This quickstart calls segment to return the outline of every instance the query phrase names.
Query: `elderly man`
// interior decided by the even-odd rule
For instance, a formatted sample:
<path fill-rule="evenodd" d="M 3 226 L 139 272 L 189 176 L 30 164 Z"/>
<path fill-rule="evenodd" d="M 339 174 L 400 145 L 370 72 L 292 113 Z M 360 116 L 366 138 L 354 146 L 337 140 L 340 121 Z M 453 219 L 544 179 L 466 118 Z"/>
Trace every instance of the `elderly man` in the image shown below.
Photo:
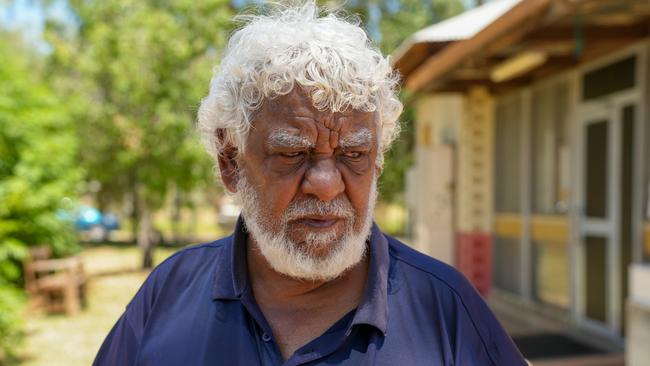
<path fill-rule="evenodd" d="M 103 344 L 96 359 L 95 365 L 376 365 L 525 365 L 525 361 L 472 286 L 453 268 L 417 252 L 381 232 L 372 221 L 377 181 L 383 162 L 383 155 L 398 132 L 397 119 L 403 107 L 396 97 L 397 80 L 386 58 L 372 46 L 362 29 L 332 14 L 321 17 L 312 2 L 296 8 L 277 8 L 268 15 L 249 17 L 246 25 L 234 33 L 198 115 L 207 146 L 216 159 L 224 186 L 242 202 L 242 214 L 231 237 L 180 251 L 156 268 L 136 295 Z"/>

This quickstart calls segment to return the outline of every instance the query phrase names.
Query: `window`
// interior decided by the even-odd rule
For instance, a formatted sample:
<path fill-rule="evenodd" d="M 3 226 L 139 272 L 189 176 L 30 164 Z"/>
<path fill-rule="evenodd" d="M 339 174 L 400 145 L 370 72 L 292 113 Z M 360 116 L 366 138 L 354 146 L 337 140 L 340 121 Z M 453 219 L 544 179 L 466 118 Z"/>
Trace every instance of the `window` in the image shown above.
<path fill-rule="evenodd" d="M 521 210 L 522 124 L 522 94 L 518 93 L 501 98 L 497 101 L 495 114 L 495 173 L 495 207 L 497 214 L 494 246 L 493 250 L 494 266 L 494 283 L 497 288 L 515 294 L 520 294 L 521 286 L 521 218 L 519 214 Z"/>
<path fill-rule="evenodd" d="M 570 303 L 569 280 L 570 276 L 569 265 L 569 257 L 568 248 L 565 241 L 547 240 L 533 240 L 533 261 L 532 292 L 535 299 L 541 302 L 564 308 L 568 308 Z"/>
<path fill-rule="evenodd" d="M 498 100 L 496 108 L 495 134 L 495 206 L 496 212 L 521 212 L 521 167 L 520 160 L 522 149 L 521 129 L 522 117 L 522 100 L 521 93 Z"/>
<path fill-rule="evenodd" d="M 568 210 L 570 179 L 569 163 L 570 129 L 568 106 L 570 102 L 568 81 L 560 81 L 534 89 L 531 95 L 531 125 L 530 129 L 531 153 L 531 211 L 532 267 L 531 285 L 533 297 L 538 301 L 566 308 L 569 303 L 569 261 L 568 244 L 569 220 L 566 214 Z"/>
<path fill-rule="evenodd" d="M 569 94 L 567 82 L 560 82 L 537 90 L 532 93 L 531 114 L 532 171 L 531 188 L 533 213 L 548 214 L 563 214 L 567 212 L 568 206 L 570 177 L 569 164 L 569 133 L 568 112 Z"/>
<path fill-rule="evenodd" d="M 632 56 L 608 65 L 585 74 L 582 85 L 583 85 L 582 95 L 585 101 L 590 100 L 635 87 L 636 71 L 636 57 Z"/>
<path fill-rule="evenodd" d="M 643 163 L 645 166 L 646 175 L 642 186 L 644 191 L 642 196 L 645 197 L 643 228 L 642 243 L 643 261 L 650 263 L 650 143 L 645 143 L 645 150 L 643 156 Z M 650 141 L 650 128 L 646 127 L 646 141 Z"/>
<path fill-rule="evenodd" d="M 521 269 L 521 239 L 502 237 L 495 237 L 493 253 L 494 259 L 494 283 L 497 288 L 514 294 L 521 294 L 521 284 L 522 280 Z"/>
<path fill-rule="evenodd" d="M 643 260 L 646 262 L 650 263 L 650 213 L 648 213 L 647 217 L 646 215 L 646 220 L 643 226 Z M 650 206 L 650 202 L 648 205 Z"/>

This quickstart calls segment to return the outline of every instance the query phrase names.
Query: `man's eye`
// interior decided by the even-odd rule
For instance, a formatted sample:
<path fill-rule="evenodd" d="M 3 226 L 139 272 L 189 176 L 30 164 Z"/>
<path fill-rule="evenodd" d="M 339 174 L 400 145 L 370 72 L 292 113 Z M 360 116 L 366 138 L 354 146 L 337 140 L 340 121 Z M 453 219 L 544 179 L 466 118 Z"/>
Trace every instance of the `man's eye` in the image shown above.
<path fill-rule="evenodd" d="M 300 157 L 304 154 L 301 152 L 283 152 L 285 153 L 281 153 L 282 158 L 283 157 L 290 158 L 295 158 Z"/>
<path fill-rule="evenodd" d="M 354 159 L 358 159 L 362 157 L 363 155 L 363 153 L 358 151 L 354 151 L 352 152 L 348 152 L 344 153 L 344 156 L 348 158 Z"/>

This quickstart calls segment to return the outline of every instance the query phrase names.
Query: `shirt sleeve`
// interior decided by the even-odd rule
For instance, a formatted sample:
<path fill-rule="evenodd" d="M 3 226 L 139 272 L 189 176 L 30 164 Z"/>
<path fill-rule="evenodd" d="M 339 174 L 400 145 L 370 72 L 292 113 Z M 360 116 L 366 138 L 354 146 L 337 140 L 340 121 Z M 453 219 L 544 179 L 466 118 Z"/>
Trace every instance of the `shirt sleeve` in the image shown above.
<path fill-rule="evenodd" d="M 128 308 L 127 311 L 121 316 L 104 341 L 93 363 L 93 366 L 102 366 L 125 365 L 123 366 L 135 365 L 137 351 L 139 344 L 139 340 L 128 319 Z"/>
<path fill-rule="evenodd" d="M 472 288 L 467 288 L 461 305 L 463 309 L 459 309 L 457 322 L 458 326 L 456 338 L 455 360 L 458 365 L 501 365 L 526 366 L 527 363 L 510 337 L 501 325 L 487 305 L 476 291 Z"/>
<path fill-rule="evenodd" d="M 145 281 L 132 300 L 126 307 L 125 311 L 114 326 L 106 338 L 101 346 L 94 362 L 92 366 L 117 365 L 124 366 L 135 365 L 138 353 L 151 307 L 155 298 L 156 284 L 160 270 L 156 268 Z"/>
<path fill-rule="evenodd" d="M 178 258 L 177 253 L 164 261 L 152 271 L 135 295 L 102 344 L 92 366 L 128 366 L 136 364 L 148 320 L 157 297 L 161 292 L 163 287 Z"/>

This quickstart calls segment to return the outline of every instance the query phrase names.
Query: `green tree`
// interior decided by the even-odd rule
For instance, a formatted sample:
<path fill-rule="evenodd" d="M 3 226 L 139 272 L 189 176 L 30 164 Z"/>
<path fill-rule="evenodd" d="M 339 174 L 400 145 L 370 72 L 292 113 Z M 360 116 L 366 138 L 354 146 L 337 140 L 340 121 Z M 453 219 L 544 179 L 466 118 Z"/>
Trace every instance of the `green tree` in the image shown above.
<path fill-rule="evenodd" d="M 197 2 L 190 0 L 72 0 L 71 4 L 78 19 L 78 27 L 72 31 L 59 24 L 49 24 L 48 39 L 54 48 L 51 66 L 53 70 L 65 70 L 66 78 L 55 81 L 60 89 L 75 95 L 78 101 L 77 116 L 82 162 L 89 172 L 89 178 L 100 183 L 97 198 L 101 205 L 110 202 L 122 202 L 129 197 L 135 208 L 134 215 L 138 228 L 137 241 L 143 252 L 143 267 L 152 267 L 152 249 L 155 244 L 151 214 L 163 205 L 170 188 L 186 192 L 211 180 L 211 163 L 195 136 L 193 125 L 200 98 L 206 94 L 212 71 L 225 44 L 233 13 L 227 0 L 208 0 Z"/>
<path fill-rule="evenodd" d="M 428 1 L 416 0 L 385 1 L 380 7 L 382 10 L 382 15 L 379 21 L 380 38 L 379 43 L 381 49 L 386 53 L 392 53 L 405 40 L 416 32 L 426 27 L 461 13 L 465 10 L 461 0 L 430 0 Z M 388 5 L 396 3 L 398 5 Z"/>
<path fill-rule="evenodd" d="M 60 218 L 61 209 L 72 209 L 67 202 L 72 203 L 83 174 L 76 161 L 77 145 L 71 120 L 64 100 L 39 80 L 39 65 L 35 63 L 37 57 L 22 48 L 15 39 L 4 33 L 0 33 L 0 114 L 0 359 L 11 356 L 11 351 L 18 341 L 22 296 L 22 273 L 20 264 L 27 252 L 26 247 L 36 245 L 50 245 L 58 255 L 74 252 L 77 248 L 71 223 Z"/>

